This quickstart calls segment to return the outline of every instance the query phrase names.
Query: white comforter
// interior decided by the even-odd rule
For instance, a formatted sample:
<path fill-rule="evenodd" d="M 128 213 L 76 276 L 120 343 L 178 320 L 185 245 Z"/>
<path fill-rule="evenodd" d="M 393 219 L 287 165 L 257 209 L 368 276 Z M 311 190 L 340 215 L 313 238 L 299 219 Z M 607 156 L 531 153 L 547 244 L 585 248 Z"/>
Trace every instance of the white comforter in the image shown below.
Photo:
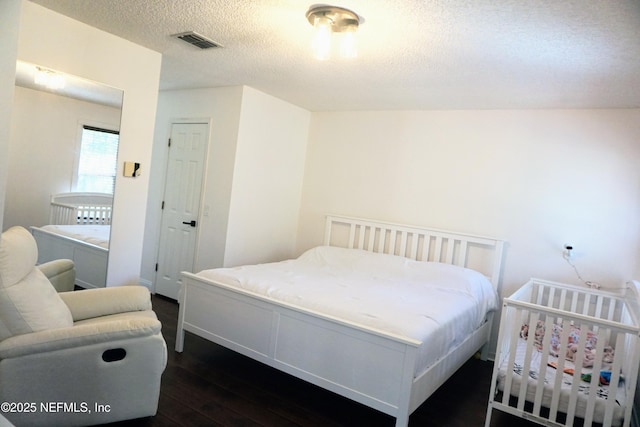
<path fill-rule="evenodd" d="M 498 305 L 498 295 L 484 275 L 472 270 L 440 263 L 413 261 L 403 257 L 373 253 L 361 250 L 322 246 L 310 250 L 294 260 L 265 264 L 207 270 L 197 273 L 202 277 L 233 286 L 301 308 L 314 311 L 365 327 L 421 341 L 421 346 L 417 374 L 441 357 L 482 324 L 488 311 L 495 310 Z"/>

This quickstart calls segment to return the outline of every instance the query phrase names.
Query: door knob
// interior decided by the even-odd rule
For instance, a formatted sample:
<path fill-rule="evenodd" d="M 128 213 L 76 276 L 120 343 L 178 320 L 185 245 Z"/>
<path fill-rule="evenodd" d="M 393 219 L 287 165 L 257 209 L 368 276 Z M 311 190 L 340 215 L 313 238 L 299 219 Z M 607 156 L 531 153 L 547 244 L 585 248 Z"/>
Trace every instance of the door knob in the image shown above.
<path fill-rule="evenodd" d="M 181 222 L 186 225 L 190 225 L 192 227 L 196 227 L 196 220 L 193 220 L 189 222 L 183 222 L 185 221 Z"/>

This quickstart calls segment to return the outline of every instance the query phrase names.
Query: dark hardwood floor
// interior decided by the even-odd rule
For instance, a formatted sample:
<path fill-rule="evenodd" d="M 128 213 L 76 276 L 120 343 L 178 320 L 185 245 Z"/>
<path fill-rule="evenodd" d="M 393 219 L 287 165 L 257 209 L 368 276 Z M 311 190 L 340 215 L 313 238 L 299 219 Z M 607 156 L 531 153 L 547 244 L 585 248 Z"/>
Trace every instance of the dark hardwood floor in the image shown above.
<path fill-rule="evenodd" d="M 185 350 L 181 354 L 174 351 L 178 304 L 174 301 L 154 295 L 153 306 L 163 326 L 163 332 L 168 348 L 168 364 L 162 378 L 158 414 L 153 417 L 110 424 L 111 427 L 146 426 L 315 426 L 319 427 L 340 426 L 394 427 L 394 418 L 344 398 L 266 366 L 188 333 L 185 340 Z M 409 426 L 423 426 L 472 427 L 484 425 L 492 366 L 490 362 L 471 359 L 458 372 L 411 415 Z M 532 423 L 495 411 L 491 427 L 533 427 Z"/>

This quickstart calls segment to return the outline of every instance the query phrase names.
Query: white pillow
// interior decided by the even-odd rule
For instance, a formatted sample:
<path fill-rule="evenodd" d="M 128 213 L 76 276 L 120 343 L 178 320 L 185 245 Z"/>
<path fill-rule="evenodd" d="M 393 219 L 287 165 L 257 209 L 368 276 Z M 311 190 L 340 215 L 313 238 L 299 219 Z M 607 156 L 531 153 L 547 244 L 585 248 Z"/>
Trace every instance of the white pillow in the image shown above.
<path fill-rule="evenodd" d="M 35 265 L 37 258 L 37 247 L 35 241 L 29 232 L 21 227 L 13 227 L 3 233 L 0 242 L 0 341 L 12 336 L 50 329 L 73 326 L 73 321 L 70 311 L 46 277 Z"/>

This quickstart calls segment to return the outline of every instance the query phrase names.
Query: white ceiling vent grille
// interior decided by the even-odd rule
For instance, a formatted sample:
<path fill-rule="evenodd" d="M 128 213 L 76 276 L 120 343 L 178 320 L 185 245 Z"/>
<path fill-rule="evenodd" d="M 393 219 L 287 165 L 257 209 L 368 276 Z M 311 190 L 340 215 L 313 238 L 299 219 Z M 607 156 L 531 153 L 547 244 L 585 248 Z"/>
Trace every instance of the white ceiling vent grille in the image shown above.
<path fill-rule="evenodd" d="M 193 31 L 188 31 L 190 32 L 186 32 L 172 35 L 172 37 L 175 37 L 184 41 L 201 49 L 218 48 L 223 46 Z"/>

